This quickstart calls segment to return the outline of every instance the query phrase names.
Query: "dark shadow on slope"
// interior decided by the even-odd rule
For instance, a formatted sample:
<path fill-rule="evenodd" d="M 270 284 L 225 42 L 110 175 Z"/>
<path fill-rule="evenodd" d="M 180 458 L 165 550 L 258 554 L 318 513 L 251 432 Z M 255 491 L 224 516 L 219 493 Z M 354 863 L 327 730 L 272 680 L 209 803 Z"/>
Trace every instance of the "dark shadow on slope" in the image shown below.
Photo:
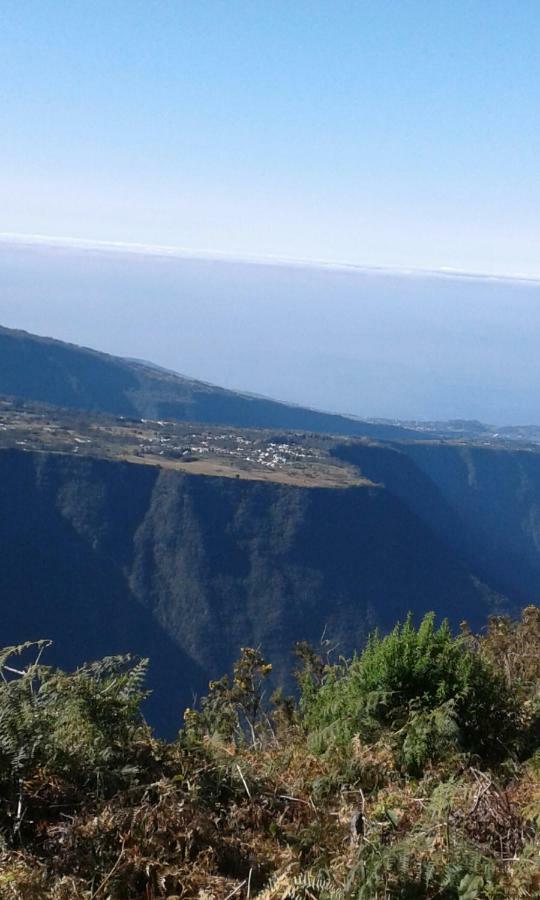
<path fill-rule="evenodd" d="M 507 600 L 513 613 L 524 604 L 537 601 L 540 595 L 540 458 L 533 454 L 441 444 L 402 444 L 388 446 L 359 443 L 337 446 L 333 452 L 340 458 L 357 466 L 360 472 L 404 501 L 464 562 L 478 578 Z M 524 496 L 523 465 L 527 468 L 529 492 Z M 471 483 L 473 459 L 475 463 L 474 478 L 480 479 L 480 485 Z"/>
<path fill-rule="evenodd" d="M 431 608 L 457 625 L 463 617 L 475 624 L 482 622 L 489 609 L 486 591 L 476 584 L 465 564 L 455 559 L 446 545 L 400 499 L 385 490 L 364 488 L 336 489 L 309 489 L 251 481 L 199 477 L 163 471 L 157 483 L 148 512 L 135 538 L 136 551 L 132 582 L 134 592 L 148 603 L 161 623 L 212 678 L 229 668 L 241 645 L 260 645 L 283 681 L 290 663 L 290 649 L 294 641 L 305 639 L 318 643 L 324 629 L 346 654 L 359 647 L 373 627 L 388 628 L 411 609 L 420 615 Z"/>
<path fill-rule="evenodd" d="M 2 645 L 47 637 L 55 642 L 46 659 L 65 668 L 73 668 L 84 661 L 106 655 L 127 652 L 150 658 L 149 686 L 154 692 L 145 704 L 145 715 L 161 734 L 173 735 L 181 723 L 183 707 L 190 701 L 193 690 L 201 690 L 206 682 L 199 668 L 170 637 L 129 590 L 127 568 L 133 531 L 138 523 L 153 484 L 154 470 L 146 467 L 120 467 L 94 460 L 79 461 L 71 458 L 6 451 L 1 453 L 0 512 L 0 601 L 2 613 Z"/>

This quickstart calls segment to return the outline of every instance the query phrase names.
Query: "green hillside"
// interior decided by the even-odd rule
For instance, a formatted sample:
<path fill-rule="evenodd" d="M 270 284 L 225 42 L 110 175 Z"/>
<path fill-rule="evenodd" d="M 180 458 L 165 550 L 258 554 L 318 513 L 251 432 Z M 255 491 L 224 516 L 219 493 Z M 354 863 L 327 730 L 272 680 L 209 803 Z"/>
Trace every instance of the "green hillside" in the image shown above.
<path fill-rule="evenodd" d="M 440 539 L 473 568 L 477 575 L 503 595 L 511 596 L 516 604 L 540 603 L 540 453 L 530 446 L 525 448 L 502 445 L 490 447 L 461 442 L 450 443 L 418 441 L 376 446 L 358 442 L 339 445 L 331 451 L 340 459 L 356 466 L 366 478 L 382 484 L 434 530 Z"/>
<path fill-rule="evenodd" d="M 367 435 L 391 438 L 407 434 L 407 430 L 389 425 L 376 425 L 337 415 L 329 414 L 224 389 L 197 381 L 142 363 L 119 358 L 48 338 L 0 327 L 0 394 L 61 406 L 131 416 L 228 424 L 245 427 L 287 428 L 350 435 Z"/>

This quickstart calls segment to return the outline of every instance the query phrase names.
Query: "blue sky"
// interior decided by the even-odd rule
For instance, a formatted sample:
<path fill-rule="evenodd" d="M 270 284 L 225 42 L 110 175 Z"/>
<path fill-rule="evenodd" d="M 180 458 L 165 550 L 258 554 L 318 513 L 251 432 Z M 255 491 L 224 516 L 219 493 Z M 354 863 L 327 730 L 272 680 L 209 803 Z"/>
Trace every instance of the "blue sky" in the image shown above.
<path fill-rule="evenodd" d="M 242 254 L 328 259 L 383 266 L 450 267 L 474 271 L 540 275 L 540 3 L 536 0 L 385 0 L 310 2 L 214 0 L 6 0 L 0 6 L 0 231 L 177 245 Z"/>

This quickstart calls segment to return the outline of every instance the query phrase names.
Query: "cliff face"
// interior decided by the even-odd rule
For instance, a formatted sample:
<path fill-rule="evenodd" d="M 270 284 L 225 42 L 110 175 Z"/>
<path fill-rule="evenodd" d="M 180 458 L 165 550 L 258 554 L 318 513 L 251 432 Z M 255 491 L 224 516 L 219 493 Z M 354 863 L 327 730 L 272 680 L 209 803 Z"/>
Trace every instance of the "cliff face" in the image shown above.
<path fill-rule="evenodd" d="M 456 622 L 465 617 L 475 624 L 483 620 L 491 598 L 478 573 L 437 527 L 389 487 L 332 489 L 294 487 L 282 484 L 198 476 L 146 466 L 64 455 L 0 450 L 0 598 L 3 622 L 2 645 L 44 636 L 55 640 L 55 659 L 66 667 L 103 654 L 130 651 L 151 657 L 151 682 L 159 699 L 149 700 L 148 715 L 163 733 L 175 732 L 183 705 L 192 703 L 193 692 L 205 691 L 208 678 L 224 673 L 243 645 L 258 645 L 274 663 L 276 683 L 281 682 L 292 643 L 300 638 L 318 642 L 324 630 L 343 652 L 350 652 L 376 624 L 384 628 L 411 609 L 419 614 L 432 608 Z M 410 458 L 404 462 L 420 471 Z"/>
<path fill-rule="evenodd" d="M 133 536 L 149 502 L 157 471 L 147 467 L 114 465 L 98 460 L 79 460 L 74 457 L 6 451 L 0 452 L 0 601 L 2 612 L 2 645 L 46 637 L 55 640 L 49 659 L 72 668 L 83 661 L 85 653 L 93 658 L 114 653 L 130 652 L 153 656 L 152 686 L 163 685 L 168 678 L 176 691 L 183 678 L 197 683 L 196 666 L 169 637 L 129 589 L 129 572 L 133 557 Z M 170 726 L 174 705 L 158 707 L 150 701 L 149 713 L 160 729 Z"/>
<path fill-rule="evenodd" d="M 517 605 L 540 602 L 540 454 L 529 450 L 485 448 L 455 444 L 412 443 L 392 446 L 351 445 L 338 447 L 337 454 L 356 465 L 365 476 L 380 484 L 406 504 L 476 575 Z"/>
<path fill-rule="evenodd" d="M 490 449 L 462 446 L 461 447 L 418 445 L 409 445 L 407 452 L 416 465 L 436 486 L 444 500 L 460 519 L 462 540 L 468 555 L 480 572 L 485 573 L 498 590 L 513 597 L 520 603 L 538 603 L 540 599 L 540 453 L 524 450 Z"/>

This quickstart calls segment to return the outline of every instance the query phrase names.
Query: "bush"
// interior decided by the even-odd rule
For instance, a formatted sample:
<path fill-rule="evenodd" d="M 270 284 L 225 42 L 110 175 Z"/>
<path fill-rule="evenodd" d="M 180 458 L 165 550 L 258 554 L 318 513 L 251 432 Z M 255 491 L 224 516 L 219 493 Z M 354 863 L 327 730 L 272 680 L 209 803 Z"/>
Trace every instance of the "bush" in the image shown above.
<path fill-rule="evenodd" d="M 41 655 L 51 642 L 41 641 L 0 650 L 0 785 L 5 801 L 0 826 L 9 839 L 18 838 L 24 818 L 29 819 L 31 785 L 36 776 L 41 783 L 63 782 L 69 785 L 72 797 L 91 791 L 97 796 L 103 796 L 123 785 L 135 773 L 135 739 L 145 731 L 138 706 L 145 695 L 142 689 L 147 660 L 135 661 L 128 656 L 108 658 L 84 665 L 71 674 L 42 664 Z"/>
<path fill-rule="evenodd" d="M 272 668 L 271 664 L 267 663 L 256 648 L 242 647 L 240 656 L 233 666 L 232 680 L 228 675 L 210 682 L 208 695 L 201 700 L 201 710 L 187 709 L 184 713 L 184 737 L 189 741 L 199 741 L 205 737 L 217 737 L 224 740 L 242 742 L 248 740 L 255 746 L 262 723 L 267 721 L 263 707 L 264 690 L 263 685 Z"/>
<path fill-rule="evenodd" d="M 528 609 L 522 623 L 492 620 L 486 635 L 453 637 L 445 623 L 437 629 L 431 615 L 416 630 L 409 619 L 384 639 L 375 634 L 360 657 L 334 665 L 301 644 L 301 710 L 291 698 L 276 698 L 274 714 L 263 700 L 269 666 L 256 649 L 244 648 L 230 676 L 214 682 L 198 709 L 186 712 L 186 726 L 178 740 L 168 743 L 154 739 L 139 713 L 145 663 L 111 657 L 67 673 L 41 664 L 45 642 L 0 651 L 0 893 L 1 900 L 106 900 L 177 897 L 300 900 L 493 900 L 540 898 L 540 753 L 522 763 L 514 756 L 486 767 L 461 752 L 468 734 L 472 750 L 493 738 L 498 721 L 508 747 L 526 730 L 538 689 L 537 641 L 540 612 Z M 316 736 L 333 752 L 317 755 L 310 749 Z M 508 691 L 515 693 L 519 716 L 515 717 Z M 502 691 L 497 665 L 508 686 Z M 442 765 L 425 763 L 444 756 Z"/>
<path fill-rule="evenodd" d="M 483 757 L 496 756 L 508 750 L 505 744 L 515 727 L 515 709 L 508 685 L 488 660 L 472 646 L 465 635 L 454 637 L 446 621 L 436 628 L 434 613 L 428 613 L 416 629 L 410 615 L 403 624 L 397 624 L 391 633 L 381 638 L 377 632 L 371 636 L 363 652 L 351 661 L 328 667 L 318 690 L 310 681 L 302 695 L 301 705 L 307 729 L 322 746 L 348 742 L 355 733 L 369 741 L 376 739 L 384 728 L 397 734 L 400 749 L 405 751 L 406 761 L 421 766 L 429 759 L 443 755 L 452 744 Z"/>

